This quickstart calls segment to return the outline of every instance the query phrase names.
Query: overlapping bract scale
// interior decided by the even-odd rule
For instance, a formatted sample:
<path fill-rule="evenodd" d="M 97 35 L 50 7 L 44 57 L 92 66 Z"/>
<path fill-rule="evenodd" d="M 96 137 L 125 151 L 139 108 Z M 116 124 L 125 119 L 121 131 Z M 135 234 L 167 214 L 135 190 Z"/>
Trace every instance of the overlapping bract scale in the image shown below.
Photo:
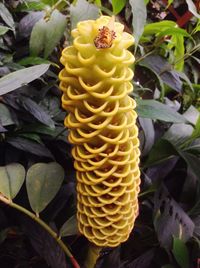
<path fill-rule="evenodd" d="M 135 41 L 131 35 L 123 31 L 123 25 L 115 21 L 114 30 L 117 35 L 110 48 L 102 49 L 97 49 L 94 44 L 94 40 L 101 28 L 109 24 L 110 18 L 102 15 L 99 19 L 80 22 L 72 33 L 74 39 L 73 45 L 64 49 L 61 58 L 61 62 L 65 68 L 59 73 L 60 83 L 60 88 L 63 92 L 62 99 L 62 107 L 68 111 L 64 124 L 70 129 L 69 140 L 74 146 L 72 152 L 77 178 L 77 214 L 79 229 L 90 241 L 99 246 L 115 247 L 127 239 L 134 225 L 135 219 L 138 213 L 138 196 L 140 181 L 139 160 L 140 150 L 139 152 L 138 130 L 136 124 L 135 101 L 128 94 L 132 92 L 132 85 L 130 81 L 133 76 L 133 72 L 129 67 L 134 61 L 134 57 L 127 49 Z"/>

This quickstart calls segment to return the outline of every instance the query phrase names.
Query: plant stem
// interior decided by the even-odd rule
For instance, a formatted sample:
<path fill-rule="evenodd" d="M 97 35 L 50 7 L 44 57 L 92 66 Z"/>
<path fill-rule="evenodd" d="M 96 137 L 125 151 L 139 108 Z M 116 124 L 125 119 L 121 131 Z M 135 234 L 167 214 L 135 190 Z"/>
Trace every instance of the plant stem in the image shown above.
<path fill-rule="evenodd" d="M 70 259 L 72 263 L 74 268 L 80 268 L 80 267 L 76 260 L 71 253 L 67 247 L 55 231 L 47 224 L 40 218 L 36 216 L 36 215 L 25 208 L 13 202 L 5 197 L 0 193 L 0 201 L 19 211 L 23 213 L 39 224 L 42 227 L 53 237 L 65 253 Z"/>
<path fill-rule="evenodd" d="M 86 258 L 85 265 L 86 268 L 94 268 L 97 260 L 99 256 L 100 250 L 101 252 L 102 247 L 99 247 L 91 243 L 90 243 L 87 256 Z"/>
<path fill-rule="evenodd" d="M 60 4 L 65 3 L 67 5 L 69 5 L 68 1 L 64 0 L 59 0 L 52 6 L 52 10 L 55 10 Z"/>
<path fill-rule="evenodd" d="M 176 60 L 173 65 L 175 65 L 181 61 L 181 60 L 185 60 L 191 56 L 200 49 L 200 44 L 199 44 L 195 46 L 192 50 L 188 52 L 182 57 Z"/>

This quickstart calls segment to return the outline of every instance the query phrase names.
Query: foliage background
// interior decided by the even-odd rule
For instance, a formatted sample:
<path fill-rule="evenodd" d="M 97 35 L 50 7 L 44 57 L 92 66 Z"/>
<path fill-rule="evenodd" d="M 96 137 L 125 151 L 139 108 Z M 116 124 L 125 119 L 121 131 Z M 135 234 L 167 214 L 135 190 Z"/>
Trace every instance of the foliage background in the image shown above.
<path fill-rule="evenodd" d="M 73 2 L 50 0 L 0 1 L 0 77 L 0 151 L 0 197 L 4 196 L 14 203 L 31 211 L 50 226 L 54 231 L 58 232 L 79 263 L 83 267 L 89 244 L 86 239 L 78 234 L 75 215 L 76 210 L 75 173 L 70 152 L 71 147 L 66 138 L 68 130 L 63 127 L 64 113 L 60 106 L 61 93 L 58 88 L 58 80 L 57 75 L 61 67 L 59 61 L 62 48 L 71 42 L 70 31 L 80 20 L 97 18 L 100 12 L 109 15 L 116 14 L 116 19 L 125 25 L 125 30 L 134 34 L 136 42 L 132 50 L 136 59 L 134 67 L 134 91 L 132 95 L 137 100 L 138 124 L 140 131 L 142 185 L 139 199 L 140 211 L 134 229 L 128 241 L 115 249 L 103 249 L 95 267 L 145 268 L 150 267 L 172 268 L 177 267 L 185 268 L 196 267 L 199 255 L 200 237 L 200 108 L 199 60 L 200 36 L 200 16 L 198 12 L 198 1 L 186 0 L 181 1 L 101 0 L 92 1 L 78 0 Z M 56 268 L 73 267 L 69 258 L 65 256 L 57 242 L 38 224 L 11 206 L 0 202 L 0 267 L 51 267 Z M 182 16 L 189 10 L 193 17 L 180 28 L 176 23 L 176 19 L 170 11 L 171 3 L 176 11 Z"/>

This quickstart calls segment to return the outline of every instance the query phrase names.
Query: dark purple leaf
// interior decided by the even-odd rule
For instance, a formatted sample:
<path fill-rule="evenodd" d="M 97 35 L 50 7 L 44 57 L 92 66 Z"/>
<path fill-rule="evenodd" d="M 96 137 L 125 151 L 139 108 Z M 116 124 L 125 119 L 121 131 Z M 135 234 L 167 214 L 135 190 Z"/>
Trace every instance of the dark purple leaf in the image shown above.
<path fill-rule="evenodd" d="M 157 183 L 162 181 L 174 168 L 179 158 L 180 157 L 174 157 L 172 158 L 167 160 L 162 163 L 159 164 L 154 166 L 147 169 L 146 174 L 149 177 L 153 183 Z"/>
<path fill-rule="evenodd" d="M 96 263 L 95 268 L 112 268 L 110 267 L 120 268 L 120 247 L 117 247 L 117 248 L 110 250 L 110 249 L 108 250 L 104 249 L 100 252 L 100 256 Z M 87 268 L 86 266 L 85 268 Z"/>
<path fill-rule="evenodd" d="M 19 34 L 21 37 L 25 37 L 25 38 L 30 36 L 32 29 L 36 22 L 40 20 L 44 15 L 44 13 L 43 11 L 41 11 L 36 12 L 31 12 L 27 15 L 23 17 L 19 23 L 18 30 L 19 30 Z"/>
<path fill-rule="evenodd" d="M 145 139 L 144 141 L 144 145 L 141 151 L 142 152 L 142 156 L 144 156 L 149 152 L 152 147 L 154 143 L 155 135 L 154 127 L 151 119 L 147 118 L 143 118 L 139 117 L 139 122 L 143 130 Z"/>
<path fill-rule="evenodd" d="M 22 227 L 26 234 L 29 238 L 33 247 L 40 256 L 45 259 L 48 264 L 51 268 L 67 268 L 66 258 L 64 253 L 63 251 L 52 236 L 51 236 L 40 226 L 32 220 L 26 217 L 22 217 Z M 55 223 L 54 225 L 53 222 L 50 226 L 56 231 Z"/>
<path fill-rule="evenodd" d="M 197 178 L 199 179 L 200 177 L 199 178 L 200 170 L 200 158 L 196 155 L 191 153 L 179 151 L 180 156 L 185 160 L 188 166 L 196 177 Z"/>
<path fill-rule="evenodd" d="M 5 214 L 3 210 L 1 208 L 0 210 L 0 230 L 6 227 L 7 223 L 7 219 Z"/>
<path fill-rule="evenodd" d="M 183 202 L 187 204 L 189 209 L 188 214 L 188 215 L 193 217 L 200 214 L 200 197 L 197 190 L 197 179 L 198 179 L 195 174 L 191 171 L 190 167 L 187 166 L 187 174 L 185 177 L 185 181 L 183 185 L 183 188 L 181 194 L 181 198 L 185 201 Z M 174 185 L 173 187 L 175 188 Z M 185 170 L 184 171 L 185 173 Z M 172 183 L 173 185 L 173 182 Z"/>
<path fill-rule="evenodd" d="M 21 150 L 38 156 L 51 158 L 52 159 L 54 158 L 50 151 L 42 144 L 37 143 L 30 140 L 19 137 L 14 137 L 16 138 L 9 138 L 7 139 L 7 143 L 11 144 L 13 146 Z"/>
<path fill-rule="evenodd" d="M 6 132 L 7 131 L 0 123 L 0 133 Z"/>
<path fill-rule="evenodd" d="M 147 57 L 141 62 L 141 65 L 144 65 L 151 69 L 158 74 L 165 84 L 172 88 L 178 92 L 182 92 L 182 81 L 181 81 L 178 73 L 172 69 L 172 67 L 168 62 L 167 60 L 158 55 L 151 55 Z"/>
<path fill-rule="evenodd" d="M 126 263 L 123 267 L 124 268 L 144 268 L 151 267 L 150 265 L 155 253 L 155 249 L 153 248 L 147 251 L 143 254 L 131 262 Z"/>
<path fill-rule="evenodd" d="M 200 215 L 200 197 L 198 197 L 198 199 L 195 204 L 189 212 L 189 215 L 196 216 L 196 215 Z"/>
<path fill-rule="evenodd" d="M 195 223 L 194 235 L 200 238 L 200 215 L 199 215 L 193 219 L 194 225 Z"/>
<path fill-rule="evenodd" d="M 11 92 L 13 93 L 6 94 L 4 97 L 4 103 L 8 104 L 10 106 L 16 110 L 20 110 L 20 106 L 18 102 L 17 101 L 19 96 L 18 92 Z"/>
<path fill-rule="evenodd" d="M 0 77 L 1 77 L 10 73 L 10 71 L 8 67 L 6 66 L 2 67 L 0 67 Z"/>
<path fill-rule="evenodd" d="M 157 235 L 161 246 L 165 248 L 171 248 L 172 244 L 172 236 L 178 237 L 185 242 L 193 235 L 194 227 L 194 223 L 186 213 L 175 200 L 173 200 L 165 186 L 164 185 L 156 192 L 154 202 L 154 224 Z"/>
<path fill-rule="evenodd" d="M 27 97 L 21 97 L 20 100 L 20 102 L 25 110 L 35 117 L 37 120 L 46 125 L 52 128 L 54 128 L 55 127 L 54 122 L 51 118 L 51 116 L 44 111 L 38 104 L 31 99 Z"/>

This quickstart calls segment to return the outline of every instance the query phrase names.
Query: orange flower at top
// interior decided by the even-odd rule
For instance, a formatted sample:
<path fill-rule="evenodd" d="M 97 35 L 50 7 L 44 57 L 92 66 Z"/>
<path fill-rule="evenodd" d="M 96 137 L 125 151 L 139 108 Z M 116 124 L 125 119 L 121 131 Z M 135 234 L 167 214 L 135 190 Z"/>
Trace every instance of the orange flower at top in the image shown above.
<path fill-rule="evenodd" d="M 103 26 L 103 28 L 99 29 L 99 33 L 95 39 L 94 38 L 94 43 L 97 48 L 108 48 L 112 46 L 112 41 L 116 38 L 116 34 L 115 31 L 111 30 L 106 26 Z"/>

